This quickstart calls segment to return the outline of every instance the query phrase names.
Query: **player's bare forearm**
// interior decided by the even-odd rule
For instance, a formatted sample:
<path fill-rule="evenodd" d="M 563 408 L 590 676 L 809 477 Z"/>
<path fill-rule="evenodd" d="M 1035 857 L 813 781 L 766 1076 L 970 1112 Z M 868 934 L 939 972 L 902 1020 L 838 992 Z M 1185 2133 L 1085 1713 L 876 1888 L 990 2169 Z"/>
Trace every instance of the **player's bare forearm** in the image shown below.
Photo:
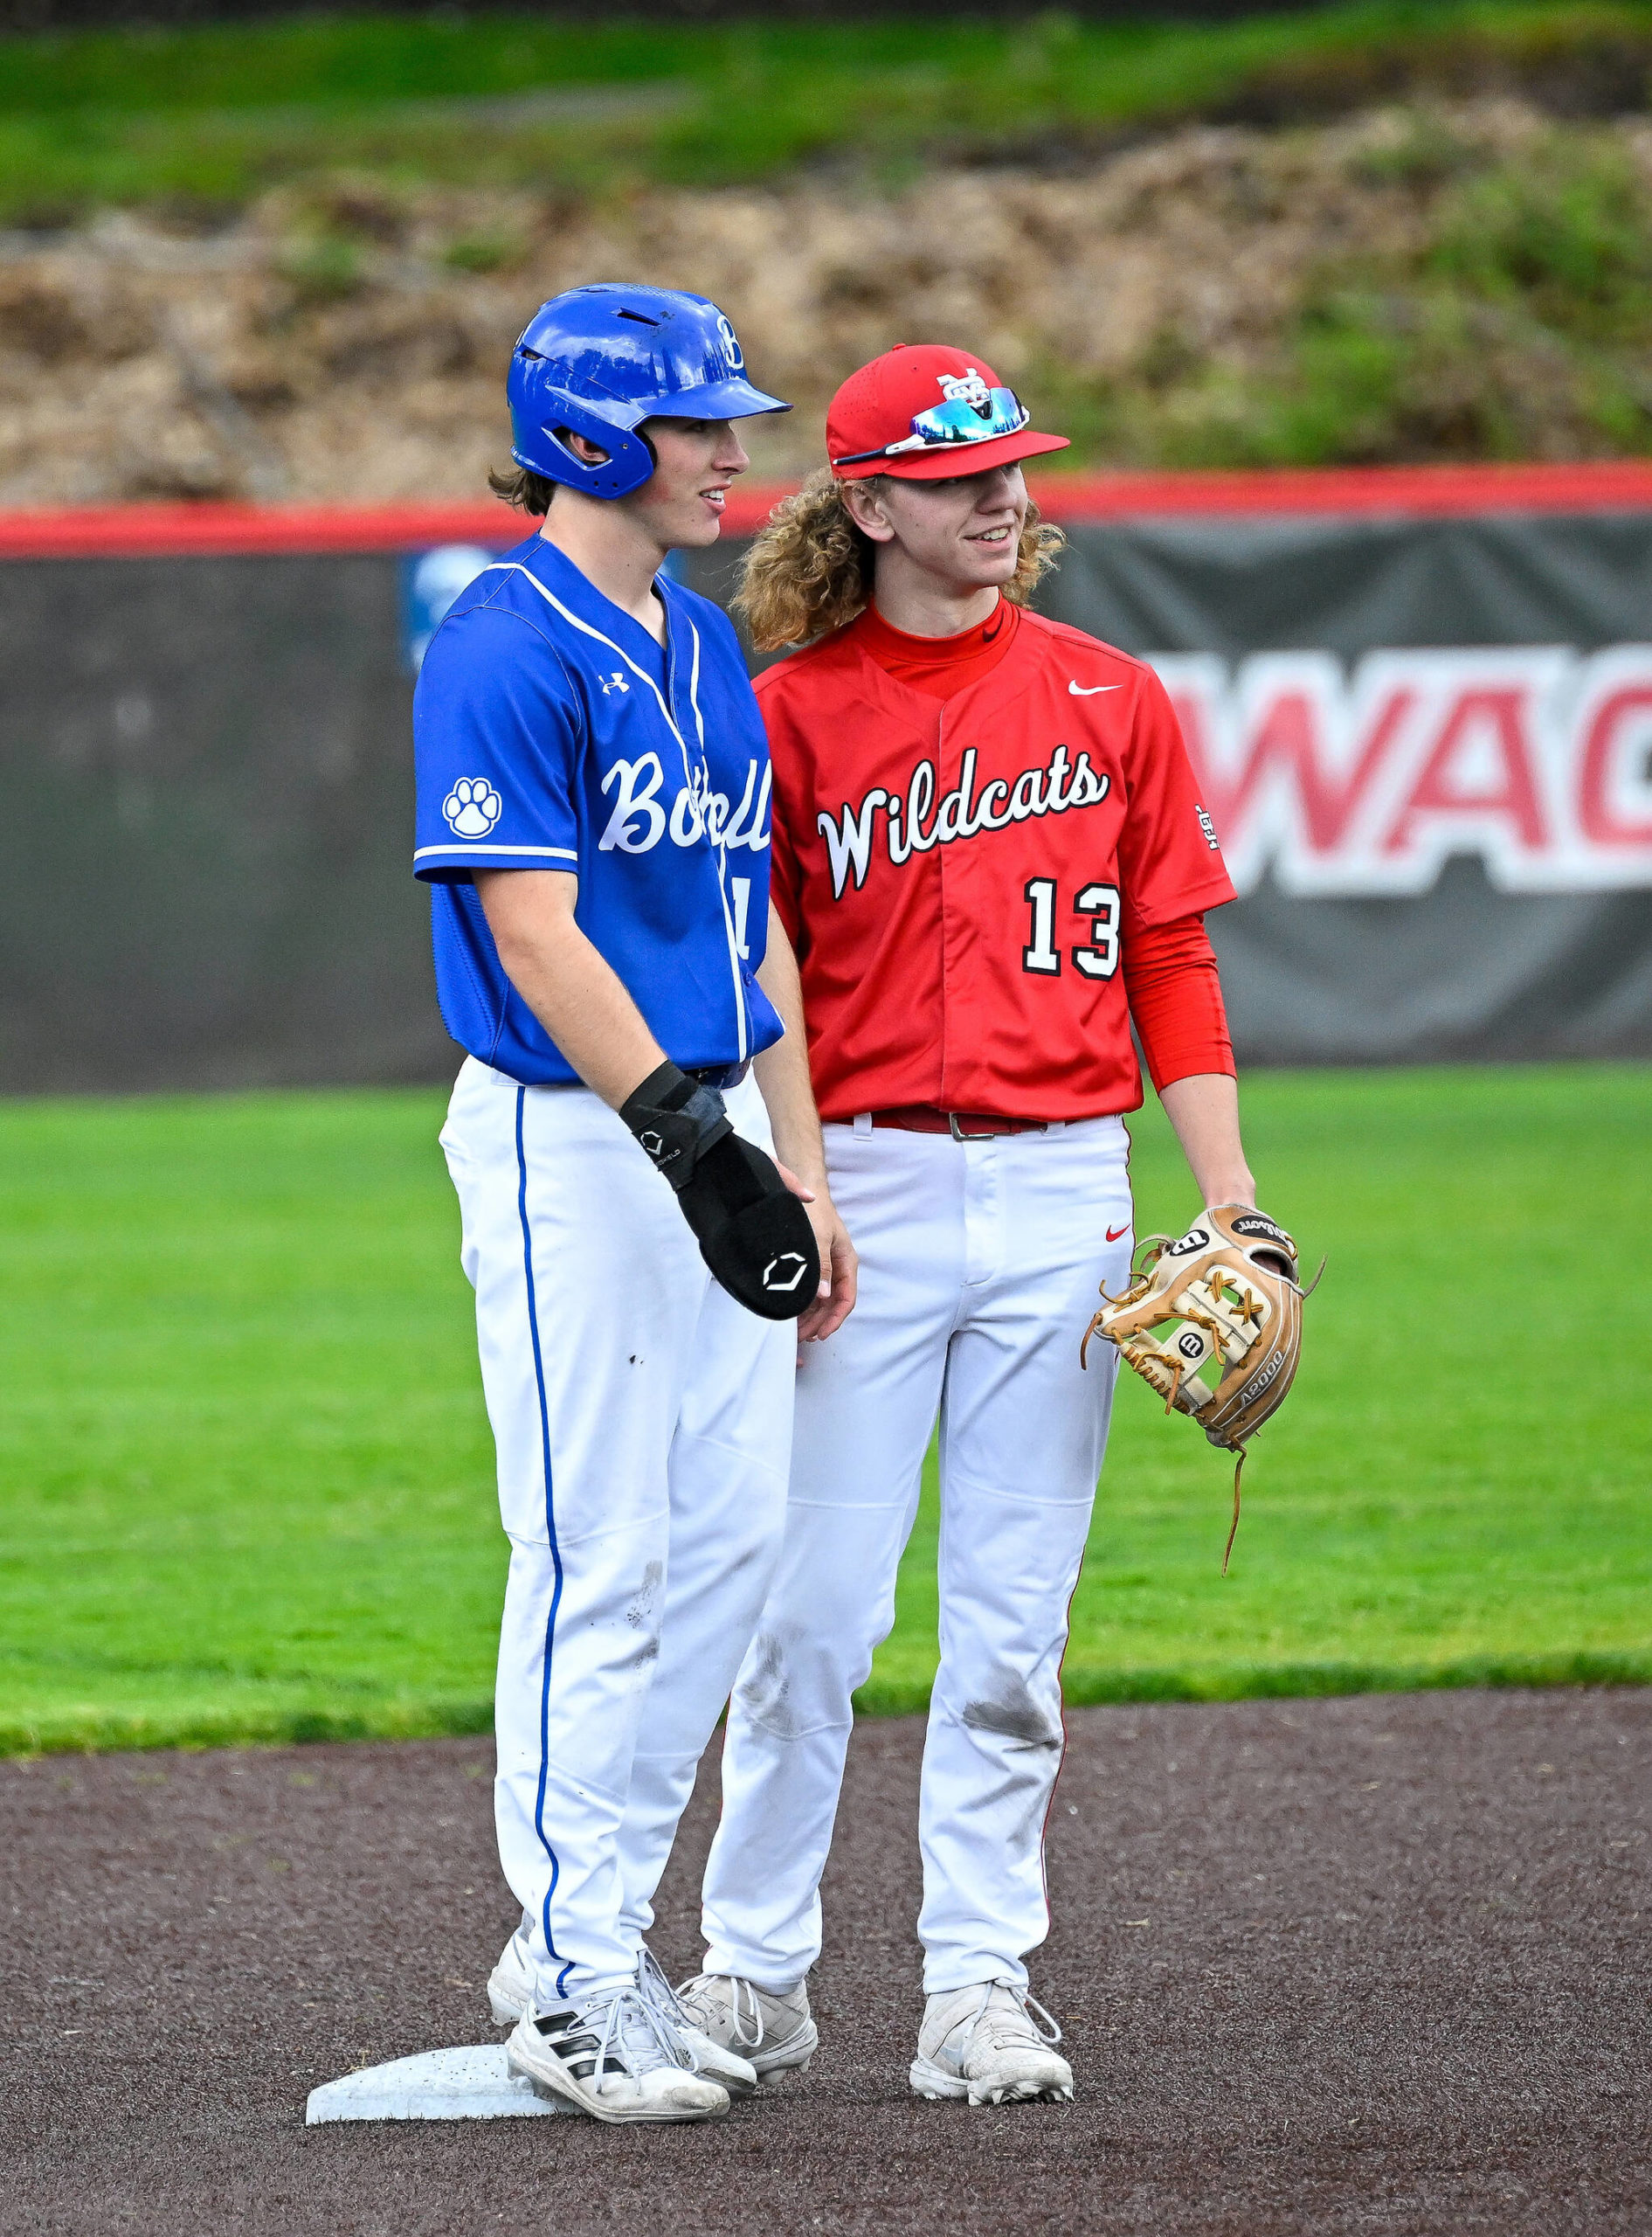
<path fill-rule="evenodd" d="M 1236 1080 L 1227 1073 L 1199 1073 L 1169 1083 L 1160 1091 L 1160 1100 L 1179 1141 L 1205 1206 L 1232 1202 L 1255 1204 L 1255 1187 L 1241 1140 Z"/>
<path fill-rule="evenodd" d="M 616 1110 L 664 1060 L 664 1055 L 620 979 L 574 921 L 579 882 L 574 875 L 556 871 L 478 871 L 473 875 L 479 897 L 507 975 L 570 1065 L 601 1098 Z"/>
<path fill-rule="evenodd" d="M 810 1078 L 800 980 L 795 956 L 781 919 L 771 904 L 765 958 L 758 972 L 758 981 L 786 1028 L 783 1038 L 756 1058 L 754 1070 L 770 1116 L 778 1161 L 806 1184 L 813 1197 L 808 1207 L 821 1259 L 821 1285 L 816 1303 L 799 1320 L 801 1340 L 818 1340 L 831 1334 L 847 1317 L 855 1300 L 858 1265 L 853 1243 L 831 1198 L 826 1175 L 822 1131 Z"/>

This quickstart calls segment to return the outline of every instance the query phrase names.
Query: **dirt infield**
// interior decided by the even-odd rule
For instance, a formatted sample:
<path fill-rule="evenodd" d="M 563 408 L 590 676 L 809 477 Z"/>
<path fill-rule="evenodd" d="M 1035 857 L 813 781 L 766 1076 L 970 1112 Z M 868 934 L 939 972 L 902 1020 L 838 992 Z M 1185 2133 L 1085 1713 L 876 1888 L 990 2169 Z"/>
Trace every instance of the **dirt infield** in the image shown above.
<path fill-rule="evenodd" d="M 858 1735 L 828 1891 L 828 1948 L 814 1986 L 824 2046 L 809 2076 L 707 2127 L 612 2132 L 578 2122 L 304 2129 L 308 2089 L 355 2065 L 490 2035 L 481 1985 L 513 1915 L 492 1854 L 488 1748 L 473 1741 L 0 1764 L 7 2076 L 0 2100 L 0 2229 L 9 2232 L 321 2233 L 635 2232 L 1169 2233 L 1634 2233 L 1651 2229 L 1652 1692 L 1402 1696 L 1077 1712 L 1051 1828 L 1054 1931 L 1034 1984 L 1068 2026 L 1081 2088 L 1075 2106 L 977 2111 L 914 2102 L 904 2087 L 916 2011 L 915 1789 L 922 1728 L 909 1721 L 868 1725 Z M 674 1971 L 693 1966 L 694 1880 L 714 1808 L 704 1779 L 665 1893 L 655 1945 Z"/>

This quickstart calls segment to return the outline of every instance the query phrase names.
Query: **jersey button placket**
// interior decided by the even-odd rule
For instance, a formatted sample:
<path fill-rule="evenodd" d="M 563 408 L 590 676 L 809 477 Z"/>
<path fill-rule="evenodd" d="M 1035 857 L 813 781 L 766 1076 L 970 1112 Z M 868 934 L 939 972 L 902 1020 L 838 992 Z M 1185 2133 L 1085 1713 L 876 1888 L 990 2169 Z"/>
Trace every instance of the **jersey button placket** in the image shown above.
<path fill-rule="evenodd" d="M 685 745 L 692 738 L 699 756 L 698 765 L 688 760 L 688 780 L 698 784 L 702 806 L 708 803 L 712 789 L 708 759 L 701 734 L 697 711 L 689 693 L 678 691 L 677 632 L 673 627 L 669 604 L 664 600 L 666 616 L 664 656 L 666 699 Z M 696 844 L 704 842 L 718 888 L 731 951 L 734 946 L 732 898 L 729 890 L 727 851 L 712 839 L 709 828 L 702 824 Z M 737 1045 L 742 1050 L 750 1051 L 753 1028 L 750 989 L 751 973 L 733 956 L 737 979 L 736 998 L 743 1014 L 736 1022 Z"/>
<path fill-rule="evenodd" d="M 961 927 L 956 918 L 957 887 L 963 882 L 956 876 L 952 861 L 957 845 L 942 845 L 937 841 L 934 849 L 939 889 L 942 947 L 940 1001 L 941 1099 L 944 1106 L 950 1106 L 956 1099 L 951 1048 L 954 997 L 961 966 Z M 935 749 L 936 789 L 930 830 L 937 829 L 940 804 L 956 780 L 948 769 L 948 730 L 946 708 L 944 703 L 939 713 Z"/>

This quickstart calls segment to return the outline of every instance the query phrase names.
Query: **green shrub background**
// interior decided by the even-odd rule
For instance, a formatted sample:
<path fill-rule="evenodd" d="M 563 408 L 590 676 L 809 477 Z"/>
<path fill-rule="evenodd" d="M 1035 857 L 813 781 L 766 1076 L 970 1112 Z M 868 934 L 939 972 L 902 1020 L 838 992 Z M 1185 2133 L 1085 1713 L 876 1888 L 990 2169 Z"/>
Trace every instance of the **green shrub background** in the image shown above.
<path fill-rule="evenodd" d="M 60 34 L 0 40 L 0 225 L 51 229 L 127 208 L 189 232 L 220 227 L 276 194 L 294 313 L 351 296 L 404 233 L 397 209 L 427 192 L 525 194 L 553 230 L 558 211 L 632 208 L 640 195 L 815 184 L 844 199 L 894 195 L 939 165 L 1083 178 L 1128 149 L 1202 126 L 1247 125 L 1301 149 L 1309 176 L 1241 178 L 1233 190 L 1290 204 L 1345 170 L 1348 208 L 1307 237 L 1289 303 L 1259 308 L 1254 348 L 1209 353 L 1179 328 L 1155 336 L 1136 363 L 1102 376 L 1071 350 L 1054 314 L 1024 379 L 1075 438 L 1066 465 L 1255 466 L 1647 454 L 1652 440 L 1652 5 L 1646 0 L 1545 6 L 1525 0 L 1378 0 L 1225 24 L 1090 24 L 1067 14 L 701 27 L 607 19 L 580 27 L 520 14 L 325 16 L 184 30 Z M 534 257 L 506 218 L 457 212 L 439 257 L 454 274 L 534 272 Z M 0 329 L 51 363 L 50 315 L 0 292 Z M 1380 107 L 1395 124 L 1381 145 L 1342 150 L 1337 122 Z M 1514 138 L 1469 111 L 1488 102 L 1523 104 L 1542 128 Z M 267 371 L 242 400 L 260 410 Z"/>

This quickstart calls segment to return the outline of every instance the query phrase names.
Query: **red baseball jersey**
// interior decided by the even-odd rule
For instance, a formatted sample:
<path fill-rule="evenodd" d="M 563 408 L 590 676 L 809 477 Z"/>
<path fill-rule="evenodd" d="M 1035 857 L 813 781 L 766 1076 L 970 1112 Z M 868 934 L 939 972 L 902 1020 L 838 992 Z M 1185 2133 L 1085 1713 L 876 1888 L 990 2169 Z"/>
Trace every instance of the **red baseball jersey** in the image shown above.
<path fill-rule="evenodd" d="M 866 653 L 852 624 L 771 668 L 756 682 L 773 760 L 773 897 L 799 957 L 814 1087 L 825 1118 L 910 1105 L 1031 1118 L 1068 1119 L 1134 1110 L 1143 1098 L 1120 959 L 1131 934 L 1231 900 L 1233 890 L 1167 695 L 1151 668 L 1074 628 L 1026 612 L 1000 663 L 944 703 L 890 675 Z"/>

